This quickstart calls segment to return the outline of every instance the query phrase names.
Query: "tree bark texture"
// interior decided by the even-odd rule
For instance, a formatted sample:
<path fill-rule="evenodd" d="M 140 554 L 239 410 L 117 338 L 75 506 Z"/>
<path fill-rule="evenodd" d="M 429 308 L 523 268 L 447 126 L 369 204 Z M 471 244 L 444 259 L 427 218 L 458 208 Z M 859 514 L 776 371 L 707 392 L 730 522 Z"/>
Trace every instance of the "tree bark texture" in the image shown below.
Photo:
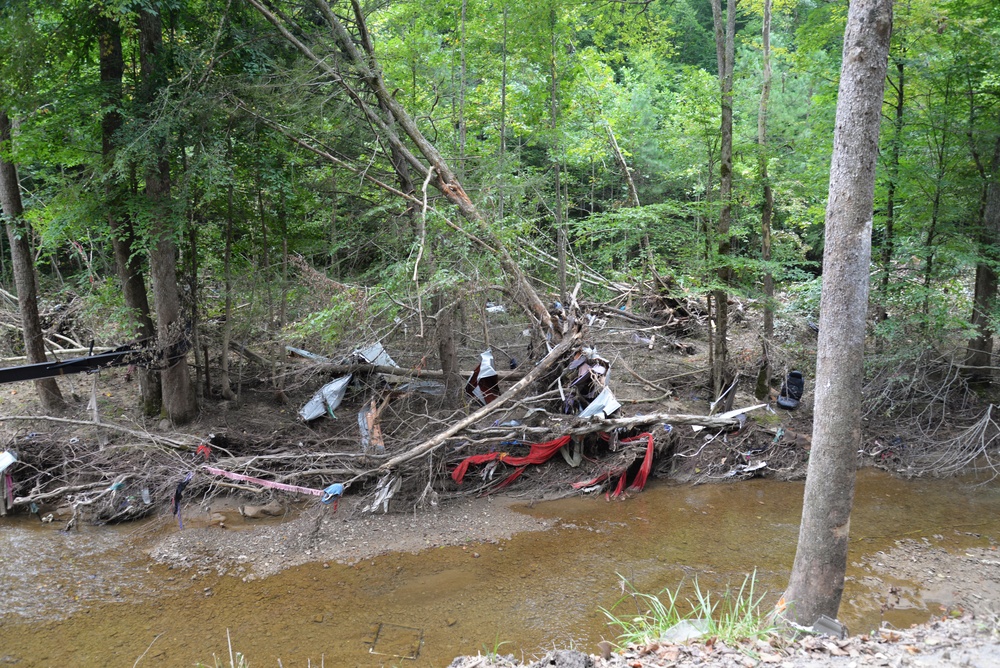
<path fill-rule="evenodd" d="M 145 175 L 146 195 L 151 205 L 153 219 L 151 225 L 153 246 L 150 255 L 150 266 L 157 320 L 157 348 L 163 355 L 161 377 L 163 407 L 168 418 L 175 424 L 184 424 L 194 418 L 196 407 L 186 356 L 186 332 L 182 321 L 176 271 L 178 253 L 171 224 L 170 207 L 170 166 L 163 140 L 154 140 L 157 157 Z M 139 27 L 141 86 L 141 101 L 149 105 L 153 103 L 164 79 L 158 59 L 162 43 L 162 29 L 159 16 L 147 10 L 140 10 L 138 19 Z"/>
<path fill-rule="evenodd" d="M 137 241 L 132 221 L 123 204 L 123 187 L 110 181 L 106 187 L 107 212 L 117 273 L 123 288 L 124 301 L 130 312 L 141 339 L 150 343 L 155 337 L 155 329 L 151 316 L 141 260 L 136 252 Z M 104 92 L 103 104 L 105 111 L 102 121 L 102 153 L 106 169 L 110 169 L 117 149 L 115 136 L 122 126 L 123 118 L 118 110 L 122 102 L 122 81 L 124 66 L 120 26 L 116 20 L 107 16 L 95 5 L 100 53 L 99 60 L 100 78 Z M 140 368 L 137 373 L 144 414 L 157 415 L 162 405 L 159 374 L 150 368 Z"/>
<path fill-rule="evenodd" d="M 717 229 L 717 261 L 719 265 L 717 275 L 720 287 L 713 291 L 713 298 L 716 304 L 712 370 L 713 390 L 717 398 L 731 383 L 731 374 L 727 371 L 728 355 L 728 295 L 727 288 L 732 278 L 732 270 L 728 263 L 731 247 L 730 233 L 732 204 L 732 179 L 733 108 L 732 102 L 735 23 L 738 0 L 728 0 L 725 25 L 722 18 L 721 0 L 712 0 L 712 9 L 714 22 L 721 104 L 720 149 L 720 211 Z"/>
<path fill-rule="evenodd" d="M 771 0 L 765 0 L 763 12 L 762 41 L 762 64 L 763 68 L 761 97 L 759 105 L 758 122 L 759 174 L 762 184 L 763 200 L 761 214 L 762 260 L 766 263 L 770 263 L 772 251 L 772 220 L 774 204 L 773 192 L 768 173 L 768 150 L 767 129 L 768 111 L 772 76 L 770 54 Z M 771 270 L 766 268 L 764 278 L 764 293 L 765 301 L 763 315 L 763 337 L 768 341 L 773 337 L 774 303 L 774 280 Z"/>
<path fill-rule="evenodd" d="M 879 127 L 892 22 L 892 0 L 852 0 L 845 33 L 827 208 L 812 447 L 807 474 L 803 511 L 796 554 L 785 599 L 788 609 L 785 616 L 800 624 L 811 625 L 822 614 L 836 618 L 843 591 L 855 481 L 856 453 L 860 443 L 862 379 L 871 253 L 871 239 Z"/>
<path fill-rule="evenodd" d="M 4 156 L 9 151 L 12 139 L 12 125 L 6 109 L 0 109 L 0 201 L 5 219 L 5 225 L 11 249 L 12 263 L 26 354 L 29 363 L 44 363 L 46 359 L 42 330 L 37 305 L 37 283 L 29 241 L 30 229 L 24 217 L 16 165 Z M 65 406 L 62 395 L 54 378 L 33 381 L 42 405 L 48 411 L 59 411 Z"/>
<path fill-rule="evenodd" d="M 998 285 L 998 276 L 991 261 L 980 261 L 976 266 L 972 323 L 978 333 L 969 341 L 965 365 L 971 367 L 968 375 L 972 381 L 987 381 L 991 378 L 992 355 L 994 344 L 994 335 L 990 320 L 995 304 Z M 980 240 L 981 252 L 991 260 L 996 260 L 997 246 L 1000 241 L 1000 183 L 995 172 L 993 178 L 987 185 Z"/>

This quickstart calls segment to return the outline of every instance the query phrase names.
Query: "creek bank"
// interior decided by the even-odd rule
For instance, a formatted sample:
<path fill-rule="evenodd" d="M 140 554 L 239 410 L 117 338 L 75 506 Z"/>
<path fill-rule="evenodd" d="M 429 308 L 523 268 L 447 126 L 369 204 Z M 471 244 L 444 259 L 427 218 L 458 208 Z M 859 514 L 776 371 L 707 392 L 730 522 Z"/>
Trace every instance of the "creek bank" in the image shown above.
<path fill-rule="evenodd" d="M 335 513 L 330 506 L 314 505 L 288 521 L 253 526 L 239 530 L 227 529 L 224 521 L 213 521 L 213 515 L 227 515 L 210 506 L 200 515 L 186 517 L 187 528 L 162 537 L 149 552 L 152 559 L 170 566 L 239 576 L 246 580 L 267 577 L 287 568 L 311 562 L 334 562 L 349 565 L 390 552 L 416 552 L 433 547 L 499 542 L 524 531 L 540 531 L 552 526 L 553 520 L 535 518 L 510 508 L 515 500 L 509 497 L 481 497 L 431 507 L 412 513 L 361 513 L 364 498 L 345 498 Z"/>
<path fill-rule="evenodd" d="M 938 620 L 903 630 L 885 628 L 874 634 L 853 636 L 840 640 L 824 636 L 810 636 L 791 642 L 778 640 L 753 642 L 730 647 L 721 642 L 676 644 L 656 642 L 607 656 L 589 655 L 578 651 L 558 650 L 550 652 L 539 660 L 523 662 L 511 656 L 466 656 L 456 658 L 448 668 L 663 668 L 750 668 L 773 666 L 780 668 L 869 668 L 938 667 L 993 668 L 1000 665 L 1000 629 L 996 619 L 970 616 Z"/>
<path fill-rule="evenodd" d="M 868 583 L 885 608 L 912 605 L 918 598 L 937 603 L 942 617 L 901 630 L 888 626 L 842 639 L 812 635 L 794 641 L 778 638 L 732 646 L 717 641 L 680 643 L 653 642 L 641 647 L 630 647 L 620 653 L 586 654 L 582 652 L 554 651 L 538 660 L 521 661 L 511 656 L 465 656 L 456 658 L 449 668 L 691 668 L 748 668 L 772 666 L 783 668 L 873 668 L 933 667 L 1000 668 L 1000 555 L 996 545 L 949 551 L 926 539 L 898 539 L 892 548 L 866 557 L 860 565 L 872 573 Z M 916 587 L 902 587 L 901 582 L 916 583 Z M 966 533 L 978 539 L 980 534 Z"/>

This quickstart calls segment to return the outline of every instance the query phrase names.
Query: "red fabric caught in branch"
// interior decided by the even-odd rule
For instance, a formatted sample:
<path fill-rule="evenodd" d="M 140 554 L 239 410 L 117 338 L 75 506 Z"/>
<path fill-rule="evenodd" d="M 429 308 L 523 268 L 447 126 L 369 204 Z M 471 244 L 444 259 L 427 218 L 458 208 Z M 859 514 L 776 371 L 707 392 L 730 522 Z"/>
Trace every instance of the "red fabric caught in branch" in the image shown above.
<path fill-rule="evenodd" d="M 631 485 L 627 486 L 629 490 L 641 491 L 645 485 L 651 472 L 654 452 L 653 434 L 649 433 L 642 433 L 636 436 L 621 440 L 620 443 L 631 443 L 645 439 L 647 443 L 646 451 L 641 465 Z M 628 466 L 605 472 L 590 480 L 578 482 L 571 484 L 575 489 L 579 489 L 592 486 L 619 475 L 621 476 L 611 497 L 616 498 L 624 494 L 626 487 L 626 482 Z"/>
<path fill-rule="evenodd" d="M 538 444 L 532 444 L 527 455 L 519 457 L 511 457 L 505 452 L 497 452 L 475 455 L 466 458 L 456 467 L 451 476 L 456 483 L 461 483 L 470 466 L 474 464 L 480 464 L 495 460 L 500 461 L 511 466 L 520 467 L 533 464 L 541 464 L 546 462 L 554 456 L 560 448 L 569 443 L 571 436 L 565 435 L 553 440 Z M 510 484 L 519 475 L 521 471 L 516 472 L 516 474 L 504 481 L 503 486 Z"/>

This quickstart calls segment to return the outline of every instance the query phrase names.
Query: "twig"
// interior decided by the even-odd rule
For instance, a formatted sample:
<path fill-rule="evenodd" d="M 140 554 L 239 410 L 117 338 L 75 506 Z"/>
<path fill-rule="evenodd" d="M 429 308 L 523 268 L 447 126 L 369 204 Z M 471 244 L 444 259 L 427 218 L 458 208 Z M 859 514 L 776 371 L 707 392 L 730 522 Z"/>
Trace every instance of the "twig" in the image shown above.
<path fill-rule="evenodd" d="M 423 200 L 421 215 L 420 240 L 417 257 L 415 261 L 412 279 L 417 288 L 417 309 L 420 331 L 419 337 L 423 339 L 424 333 L 422 302 L 419 286 L 419 266 L 423 253 L 426 241 L 426 217 L 428 205 L 427 200 L 428 197 L 427 192 L 429 183 L 434 173 L 434 168 L 432 165 L 428 170 L 427 174 L 422 186 Z"/>
<path fill-rule="evenodd" d="M 136 660 L 133 665 L 133 668 L 135 668 L 152 647 L 155 642 L 163 635 L 163 631 L 155 636 L 146 649 Z"/>

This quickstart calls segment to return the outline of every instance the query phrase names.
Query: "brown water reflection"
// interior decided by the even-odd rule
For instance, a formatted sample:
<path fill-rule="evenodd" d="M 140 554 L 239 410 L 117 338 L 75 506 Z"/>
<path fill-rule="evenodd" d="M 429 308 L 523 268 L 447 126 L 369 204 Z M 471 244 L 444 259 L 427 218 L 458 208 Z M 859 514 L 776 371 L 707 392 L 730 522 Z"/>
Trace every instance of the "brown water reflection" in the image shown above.
<path fill-rule="evenodd" d="M 124 578 L 119 595 L 134 602 L 94 605 L 63 620 L 23 622 L 9 613 L 0 621 L 0 658 L 19 659 L 18 666 L 132 666 L 141 655 L 138 666 L 187 666 L 227 656 L 227 628 L 235 649 L 247 654 L 253 666 L 351 666 L 446 666 L 456 654 L 495 650 L 530 655 L 553 646 L 593 650 L 595 642 L 609 634 L 599 607 L 611 607 L 621 594 L 619 573 L 644 592 L 672 588 L 697 576 L 702 588 L 721 588 L 730 582 L 737 584 L 755 567 L 760 588 L 776 593 L 782 590 L 793 558 L 802 493 L 802 483 L 752 481 L 735 484 L 692 487 L 658 485 L 621 503 L 583 497 L 541 504 L 526 512 L 560 519 L 557 529 L 491 544 L 436 548 L 417 554 L 390 554 L 350 566 L 310 564 L 264 580 L 245 583 L 237 578 L 212 576 L 191 581 L 191 574 L 153 566 L 137 586 Z M 955 530 L 1000 537 L 1000 493 L 996 489 L 960 487 L 955 481 L 898 481 L 875 471 L 863 471 L 859 477 L 852 528 L 851 562 L 892 545 L 893 539 L 943 536 L 942 544 L 955 547 L 986 542 Z M 879 606 L 857 580 L 863 572 L 852 566 L 842 616 L 856 632 L 879 624 Z M 923 608 L 887 613 L 896 624 L 928 618 Z M 105 565 L 125 556 L 111 549 L 100 558 Z M 169 590 L 151 596 L 149 580 Z M 401 658 L 418 649 L 416 660 Z"/>

